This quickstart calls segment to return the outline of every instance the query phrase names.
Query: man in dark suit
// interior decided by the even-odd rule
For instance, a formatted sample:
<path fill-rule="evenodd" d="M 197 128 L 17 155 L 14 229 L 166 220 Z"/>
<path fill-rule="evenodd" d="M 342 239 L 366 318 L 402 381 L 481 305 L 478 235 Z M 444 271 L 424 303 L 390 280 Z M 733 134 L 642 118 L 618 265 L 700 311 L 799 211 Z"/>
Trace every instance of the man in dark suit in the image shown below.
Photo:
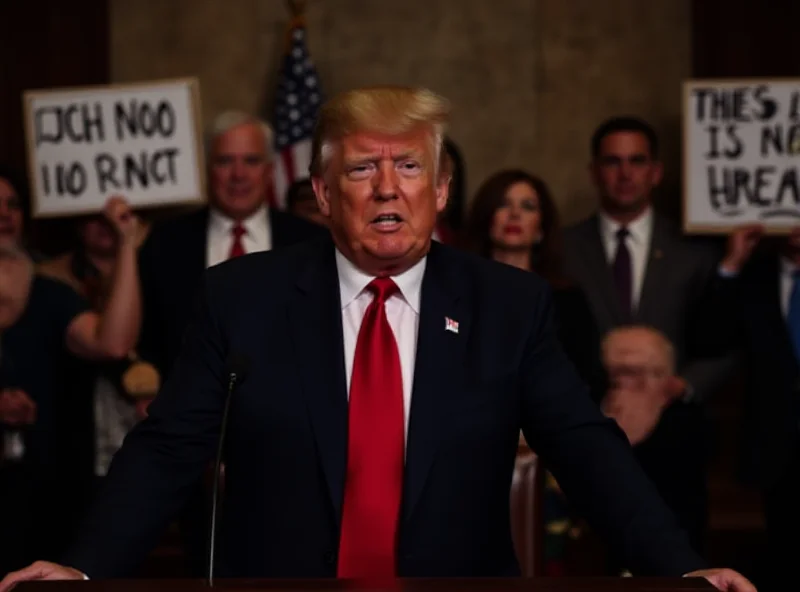
<path fill-rule="evenodd" d="M 326 233 L 325 229 L 294 216 L 268 207 L 267 198 L 272 187 L 273 154 L 272 132 L 266 124 L 244 113 L 226 111 L 213 122 L 208 139 L 208 166 L 209 206 L 165 221 L 154 227 L 142 248 L 141 270 L 145 317 L 139 352 L 142 357 L 155 364 L 164 377 L 168 373 L 180 347 L 181 339 L 189 318 L 191 303 L 205 269 L 238 255 L 287 246 Z"/>
<path fill-rule="evenodd" d="M 163 378 L 168 375 L 180 348 L 183 335 L 190 320 L 191 305 L 206 268 L 240 255 L 280 248 L 327 233 L 325 229 L 295 216 L 267 206 L 267 197 L 272 189 L 273 153 L 272 130 L 264 123 L 248 114 L 234 111 L 221 113 L 212 124 L 207 142 L 209 206 L 164 222 L 154 227 L 142 248 L 141 271 L 144 311 L 142 333 L 138 353 L 144 359 L 154 364 Z M 181 515 L 181 530 L 190 572 L 197 575 L 202 573 L 207 546 L 208 486 L 200 480 Z"/>
<path fill-rule="evenodd" d="M 767 541 L 768 590 L 782 590 L 792 563 L 800 553 L 797 535 L 800 530 L 800 361 L 800 228 L 794 229 L 790 236 L 772 240 L 754 253 L 764 231 L 759 226 L 745 226 L 730 235 L 728 253 L 721 268 L 732 285 L 734 297 L 729 299 L 727 334 L 720 335 L 730 346 L 744 349 L 745 404 L 743 414 L 741 478 L 746 484 L 758 487 L 762 492 Z"/>
<path fill-rule="evenodd" d="M 565 232 L 565 262 L 568 273 L 583 289 L 588 296 L 601 335 L 616 327 L 632 324 L 652 326 L 666 336 L 675 348 L 677 373 L 664 396 L 651 397 L 651 404 L 643 407 L 634 392 L 620 391 L 617 399 L 602 402 L 612 416 L 636 414 L 631 425 L 641 424 L 656 426 L 642 441 L 633 441 L 638 460 L 689 534 L 694 547 L 701 553 L 707 520 L 706 476 L 708 460 L 708 433 L 703 401 L 725 384 L 735 365 L 734 357 L 719 355 L 707 340 L 716 329 L 715 303 L 720 289 L 716 266 L 718 259 L 714 251 L 686 240 L 673 223 L 652 211 L 652 192 L 662 179 L 662 166 L 658 158 L 658 138 L 649 124 L 637 118 L 613 118 L 601 124 L 593 135 L 591 172 L 600 197 L 600 211 Z"/>
<path fill-rule="evenodd" d="M 623 434 L 593 403 L 555 338 L 549 290 L 539 277 L 431 242 L 436 216 L 446 205 L 448 177 L 441 175 L 441 142 L 449 106 L 428 90 L 391 87 L 351 91 L 335 97 L 321 109 L 314 142 L 312 180 L 321 211 L 329 218 L 333 238 L 232 261 L 205 274 L 198 313 L 174 367 L 149 416 L 131 434 L 111 466 L 107 483 L 83 532 L 63 561 L 71 568 L 40 562 L 7 578 L 0 587 L 28 578 L 100 578 L 129 574 L 147 552 L 216 447 L 228 380 L 226 361 L 232 355 L 249 357 L 252 366 L 232 398 L 226 455 L 226 485 L 219 572 L 228 576 L 378 578 L 401 576 L 518 576 L 509 522 L 509 490 L 520 427 L 575 504 L 627 559 L 636 573 L 705 576 L 720 589 L 753 592 L 749 582 L 731 570 L 702 570 L 703 564 L 636 463 Z"/>

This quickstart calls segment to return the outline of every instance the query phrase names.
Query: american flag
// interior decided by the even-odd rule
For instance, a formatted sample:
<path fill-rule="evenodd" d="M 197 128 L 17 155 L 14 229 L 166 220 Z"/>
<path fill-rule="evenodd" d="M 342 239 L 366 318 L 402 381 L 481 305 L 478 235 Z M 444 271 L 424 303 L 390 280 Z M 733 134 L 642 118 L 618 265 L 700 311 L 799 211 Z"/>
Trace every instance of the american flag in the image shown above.
<path fill-rule="evenodd" d="M 286 191 L 293 181 L 308 177 L 308 168 L 311 158 L 311 140 L 318 109 L 323 99 L 316 70 L 311 60 L 306 44 L 306 31 L 302 20 L 297 20 L 291 26 L 289 47 L 284 57 L 279 79 L 274 109 L 273 122 L 276 149 L 274 205 L 283 210 L 286 204 Z"/>
<path fill-rule="evenodd" d="M 450 317 L 445 317 L 445 330 L 452 332 L 457 334 L 458 332 L 459 323 L 453 319 L 449 318 Z"/>

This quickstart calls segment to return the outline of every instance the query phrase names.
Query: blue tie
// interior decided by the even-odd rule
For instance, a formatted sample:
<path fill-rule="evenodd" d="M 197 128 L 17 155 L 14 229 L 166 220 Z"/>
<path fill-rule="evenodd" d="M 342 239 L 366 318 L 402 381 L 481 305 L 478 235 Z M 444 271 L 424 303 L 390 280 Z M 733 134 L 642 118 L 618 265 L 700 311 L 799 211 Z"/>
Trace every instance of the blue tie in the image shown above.
<path fill-rule="evenodd" d="M 796 357 L 800 360 L 800 269 L 793 272 L 793 281 L 789 301 L 787 320 L 788 327 L 794 347 Z"/>

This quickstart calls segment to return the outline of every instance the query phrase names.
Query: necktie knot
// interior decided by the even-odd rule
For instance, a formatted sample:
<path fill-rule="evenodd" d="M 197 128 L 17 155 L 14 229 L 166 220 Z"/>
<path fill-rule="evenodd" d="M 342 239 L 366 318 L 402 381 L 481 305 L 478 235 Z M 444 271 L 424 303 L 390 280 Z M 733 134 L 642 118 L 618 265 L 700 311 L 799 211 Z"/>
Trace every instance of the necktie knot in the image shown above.
<path fill-rule="evenodd" d="M 382 304 L 386 302 L 392 295 L 399 291 L 399 289 L 395 282 L 390 277 L 379 277 L 371 281 L 367 288 L 369 290 L 374 294 L 378 302 Z"/>
<path fill-rule="evenodd" d="M 240 223 L 236 223 L 231 229 L 231 234 L 237 239 L 241 238 L 247 232 L 244 226 Z"/>
<path fill-rule="evenodd" d="M 618 242 L 624 242 L 626 238 L 630 235 L 630 231 L 625 227 L 624 226 L 619 228 L 616 232 L 616 237 Z"/>

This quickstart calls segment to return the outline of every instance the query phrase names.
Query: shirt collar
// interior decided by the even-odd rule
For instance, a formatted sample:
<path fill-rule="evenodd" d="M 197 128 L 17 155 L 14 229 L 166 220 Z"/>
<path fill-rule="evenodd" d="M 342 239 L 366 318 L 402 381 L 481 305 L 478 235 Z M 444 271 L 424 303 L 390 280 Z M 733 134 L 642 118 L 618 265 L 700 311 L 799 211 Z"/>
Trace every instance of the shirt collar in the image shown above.
<path fill-rule="evenodd" d="M 651 234 L 653 222 L 653 215 L 652 208 L 648 207 L 641 215 L 626 226 L 629 232 L 629 236 L 635 243 L 646 244 Z M 602 235 L 607 238 L 615 240 L 617 231 L 621 228 L 621 224 L 609 216 L 604 212 L 600 211 L 599 216 L 600 224 Z"/>
<path fill-rule="evenodd" d="M 269 211 L 265 204 L 258 209 L 251 216 L 241 221 L 247 235 L 262 234 L 266 231 L 268 224 Z M 235 224 L 235 221 L 224 214 L 218 209 L 211 207 L 210 212 L 209 226 L 212 232 L 226 235 L 230 234 L 231 230 Z"/>
<path fill-rule="evenodd" d="M 375 277 L 367 274 L 358 268 L 337 249 L 335 253 L 339 281 L 342 310 L 358 297 Z M 397 276 L 392 276 L 399 289 L 401 295 L 408 305 L 418 314 L 420 309 L 421 286 L 426 264 L 427 257 L 423 257 L 420 261 L 410 268 Z"/>
<path fill-rule="evenodd" d="M 789 259 L 783 256 L 780 258 L 781 264 L 781 271 L 782 275 L 786 276 L 791 277 L 800 269 L 796 264 Z"/>

